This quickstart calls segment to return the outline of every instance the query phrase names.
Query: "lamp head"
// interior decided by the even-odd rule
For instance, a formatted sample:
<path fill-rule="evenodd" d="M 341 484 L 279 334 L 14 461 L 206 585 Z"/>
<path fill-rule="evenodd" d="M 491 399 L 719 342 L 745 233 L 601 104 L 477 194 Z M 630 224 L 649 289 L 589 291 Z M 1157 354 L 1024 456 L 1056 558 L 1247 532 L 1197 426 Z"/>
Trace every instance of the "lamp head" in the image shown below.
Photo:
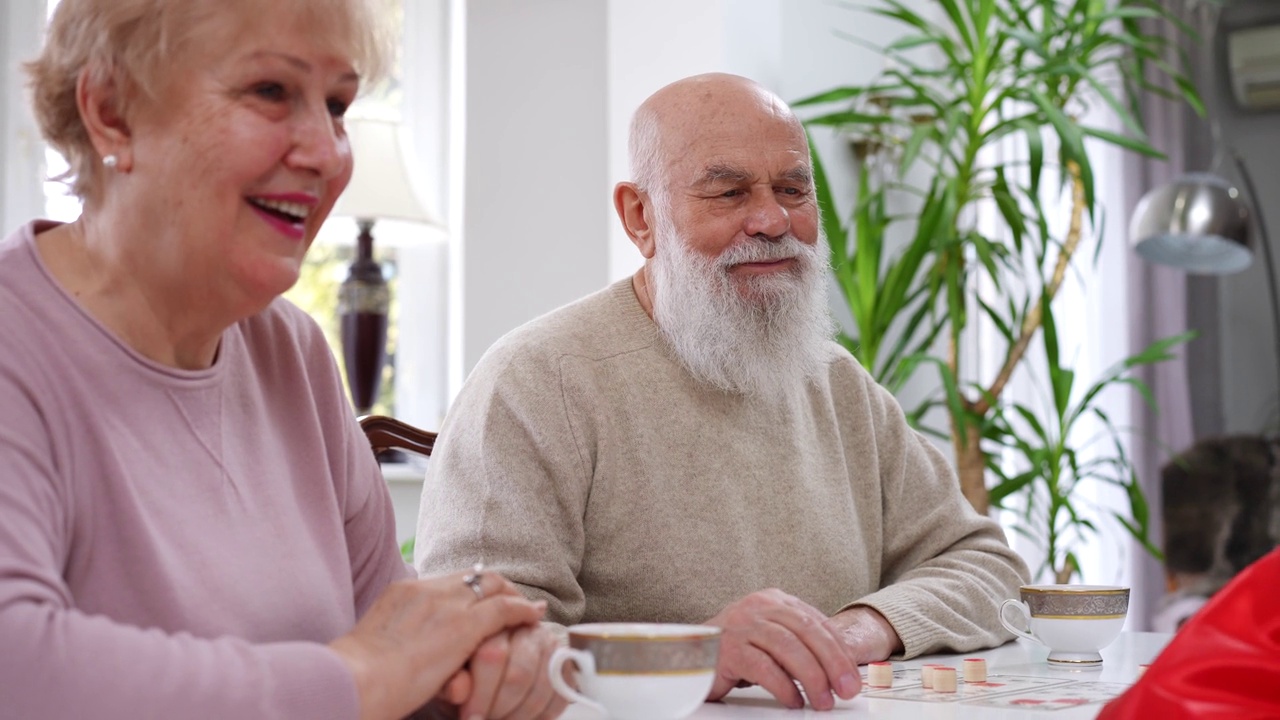
<path fill-rule="evenodd" d="M 1219 176 L 1206 173 L 1190 173 L 1147 193 L 1136 206 L 1131 225 L 1130 237 L 1136 251 L 1148 261 L 1180 268 L 1192 273 L 1213 274 L 1229 274 L 1245 269 L 1251 262 L 1253 253 L 1249 246 L 1249 211 L 1236 188 Z"/>
<path fill-rule="evenodd" d="M 399 124 L 387 120 L 351 116 L 344 122 L 351 146 L 354 164 L 352 177 L 345 191 L 339 198 L 332 212 L 336 216 L 351 216 L 361 223 L 384 219 L 390 219 L 422 223 L 439 227 L 440 223 L 427 211 L 416 193 L 406 162 L 406 153 L 403 148 Z"/>

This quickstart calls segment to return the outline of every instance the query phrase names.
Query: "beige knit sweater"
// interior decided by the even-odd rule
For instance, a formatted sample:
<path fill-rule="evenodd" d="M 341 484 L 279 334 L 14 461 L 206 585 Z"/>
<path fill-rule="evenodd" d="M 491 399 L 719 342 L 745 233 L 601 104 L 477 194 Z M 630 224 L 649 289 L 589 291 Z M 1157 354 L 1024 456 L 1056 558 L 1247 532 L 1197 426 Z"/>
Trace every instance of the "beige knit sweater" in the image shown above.
<path fill-rule="evenodd" d="M 964 651 L 998 644 L 1010 638 L 997 621 L 997 605 L 1025 581 L 1028 572 L 995 523 L 976 514 L 961 496 L 952 468 L 928 441 L 908 427 L 897 402 L 834 342 L 827 372 L 784 398 L 767 400 L 723 393 L 698 384 L 674 358 L 625 280 L 517 329 L 497 342 L 478 364 L 448 415 L 428 470 L 418 525 L 415 564 L 421 573 L 457 570 L 481 560 L 549 603 L 548 619 L 565 624 L 596 621 L 704 622 L 730 603 L 757 590 L 777 587 L 831 615 L 851 605 L 870 605 L 886 617 L 904 641 L 905 657 L 946 649 Z"/>

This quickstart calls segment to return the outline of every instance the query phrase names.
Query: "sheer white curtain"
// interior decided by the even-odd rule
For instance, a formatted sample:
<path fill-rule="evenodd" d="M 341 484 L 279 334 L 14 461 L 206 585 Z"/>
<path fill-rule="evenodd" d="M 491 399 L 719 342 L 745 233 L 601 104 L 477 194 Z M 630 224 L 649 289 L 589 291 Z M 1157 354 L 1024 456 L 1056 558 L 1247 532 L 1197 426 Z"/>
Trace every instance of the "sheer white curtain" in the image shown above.
<path fill-rule="evenodd" d="M 1122 153 L 1111 146 L 1096 144 L 1088 149 L 1094 166 L 1098 211 L 1095 224 L 1085 219 L 1083 233 L 1068 272 L 1052 306 L 1058 329 L 1061 363 L 1076 372 L 1076 394 L 1131 351 L 1123 319 L 1126 313 L 1125 241 L 1123 197 L 1117 184 Z M 1100 533 L 1074 545 L 1081 567 L 1081 582 L 1100 584 L 1127 584 L 1130 578 L 1127 558 L 1129 554 L 1126 531 L 1113 518 L 1111 513 L 1127 511 L 1127 499 L 1121 490 L 1100 481 L 1083 482 L 1072 496 L 1077 508 L 1099 527 Z M 1003 400 L 1050 412 L 1053 398 L 1043 358 L 1043 342 L 1038 336 L 1006 388 Z M 1060 242 L 1067 236 L 1071 210 L 1070 186 L 1062 187 L 1055 171 L 1047 166 L 1042 181 L 1041 199 L 1053 237 Z M 1005 342 L 991 323 L 979 321 L 970 328 L 978 340 L 970 345 L 976 349 L 968 361 L 988 383 L 1004 362 Z M 999 516 L 1013 544 L 1034 571 L 1044 561 L 1043 537 L 1027 537 L 1027 523 L 1015 509 Z M 1076 425 L 1069 442 L 1081 450 L 1080 462 L 1087 462 L 1094 453 L 1110 450 L 1109 430 L 1099 421 L 1088 418 Z M 1127 391 L 1117 387 L 1101 396 L 1100 405 L 1117 427 L 1126 428 L 1131 424 Z M 1013 138 L 991 154 L 990 162 L 1017 164 L 1026 160 L 1025 149 Z M 1119 121 L 1106 109 L 1092 109 L 1080 118 L 1080 123 L 1121 132 Z M 993 233 L 1000 223 L 993 207 L 977 219 L 984 232 Z M 1056 157 L 1056 149 L 1046 141 L 1045 158 Z M 1036 581 L 1053 582 L 1049 572 L 1036 576 Z M 978 289 L 988 299 L 995 291 L 990 286 Z M 1031 525 L 1032 535 L 1042 535 L 1042 527 Z M 1017 498 L 1010 505 L 1022 508 L 1025 498 Z M 1056 252 L 1050 251 L 1050 264 L 1056 259 Z"/>
<path fill-rule="evenodd" d="M 1185 170 L 1209 167 L 1212 151 L 1205 124 L 1185 105 L 1152 95 L 1142 97 L 1143 116 L 1152 145 L 1169 155 L 1167 161 L 1154 161 L 1097 141 L 1090 145 L 1099 209 L 1094 223 L 1088 223 L 1066 280 L 1054 304 L 1063 363 L 1076 371 L 1078 385 L 1091 383 L 1112 364 L 1158 340 L 1188 329 L 1187 275 L 1179 271 L 1146 264 L 1130 250 L 1128 224 L 1134 205 L 1146 191 Z M 1151 514 L 1150 539 L 1158 548 L 1161 544 L 1159 469 L 1173 450 L 1184 448 L 1194 439 L 1186 356 L 1190 349 L 1180 347 L 1177 358 L 1137 372 L 1155 393 L 1158 409 L 1153 410 L 1138 394 L 1121 385 L 1102 396 L 1101 407 L 1110 417 L 1141 481 Z M 1083 582 L 1130 585 L 1133 589 L 1129 629 L 1145 630 L 1163 592 L 1163 571 L 1159 561 L 1146 552 L 1112 517 L 1113 512 L 1128 514 L 1128 500 L 1119 489 L 1096 481 L 1083 485 L 1073 497 L 1102 531 L 1079 548 Z M 1042 406 L 1049 402 L 1038 342 L 1028 354 L 1032 363 L 1017 373 L 1006 392 L 1007 399 Z M 1070 196 L 1057 194 L 1057 182 L 1046 177 L 1043 200 L 1056 236 L 1064 236 L 1070 205 Z M 1192 7 L 1183 0 L 1163 0 L 1206 38 L 1212 31 L 1212 12 L 1206 6 Z M 1121 133 L 1126 132 L 1112 112 L 1100 103 L 1080 116 L 1080 123 Z M 1072 442 L 1086 446 L 1083 463 L 1109 430 L 1094 420 L 1078 427 Z M 1211 68 L 1210 54 L 1201 46 L 1184 41 L 1193 68 Z M 1026 538 L 1012 536 L 1013 543 L 1030 562 L 1038 562 L 1043 551 Z M 989 377 L 1003 357 L 980 357 L 983 375 Z M 1012 144 L 1000 150 L 1002 160 L 1017 159 L 1020 149 Z M 979 337 L 995 338 L 995 329 L 978 325 Z M 1175 38 L 1175 29 L 1164 25 L 1149 29 Z M 1008 527 L 1020 521 L 1010 513 L 1001 519 Z M 1046 146 L 1045 157 L 1052 157 L 1056 149 Z"/>

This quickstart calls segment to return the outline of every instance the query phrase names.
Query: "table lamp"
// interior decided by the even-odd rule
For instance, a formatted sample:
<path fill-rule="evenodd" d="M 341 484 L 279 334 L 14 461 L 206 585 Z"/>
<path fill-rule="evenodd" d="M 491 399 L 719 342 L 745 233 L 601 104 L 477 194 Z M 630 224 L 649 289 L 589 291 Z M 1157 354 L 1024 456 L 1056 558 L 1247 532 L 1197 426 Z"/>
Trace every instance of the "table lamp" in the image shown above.
<path fill-rule="evenodd" d="M 333 214 L 354 217 L 359 229 L 356 254 L 340 287 L 338 308 L 344 361 L 353 404 L 358 415 L 367 414 L 377 399 L 386 357 L 386 342 L 390 293 L 380 264 L 373 259 L 373 228 L 377 220 L 390 219 L 440 225 L 424 208 L 412 189 L 399 136 L 399 124 L 385 120 L 348 117 L 345 124 L 354 160 L 353 176 L 334 208 Z"/>
<path fill-rule="evenodd" d="M 1222 177 L 1206 173 L 1192 173 L 1184 175 L 1147 193 L 1136 206 L 1131 224 L 1130 239 L 1137 253 L 1147 260 L 1201 274 L 1227 274 L 1237 272 L 1249 266 L 1254 254 L 1249 239 L 1253 217 L 1257 222 L 1256 244 L 1261 246 L 1271 303 L 1271 311 L 1276 347 L 1277 373 L 1280 380 L 1280 295 L 1277 291 L 1273 255 L 1256 191 L 1243 159 L 1232 149 L 1230 153 L 1248 196 L 1247 206 L 1236 187 Z"/>

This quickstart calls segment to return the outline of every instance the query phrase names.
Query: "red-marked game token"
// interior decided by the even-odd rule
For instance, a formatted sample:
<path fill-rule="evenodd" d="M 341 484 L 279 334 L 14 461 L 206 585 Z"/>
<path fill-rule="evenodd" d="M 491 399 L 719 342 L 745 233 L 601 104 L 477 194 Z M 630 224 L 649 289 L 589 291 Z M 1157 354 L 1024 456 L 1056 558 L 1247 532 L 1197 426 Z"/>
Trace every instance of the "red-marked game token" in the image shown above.
<path fill-rule="evenodd" d="M 966 658 L 963 663 L 963 678 L 966 683 L 984 683 L 987 679 L 987 667 L 985 659 L 979 658 Z"/>
<path fill-rule="evenodd" d="M 873 662 L 868 665 L 868 678 L 867 685 L 871 687 L 882 688 L 890 688 L 893 684 L 893 667 L 891 662 Z"/>
<path fill-rule="evenodd" d="M 942 693 L 953 693 L 957 691 L 957 684 L 956 671 L 954 667 L 942 666 L 935 666 L 933 669 L 933 690 Z"/>

